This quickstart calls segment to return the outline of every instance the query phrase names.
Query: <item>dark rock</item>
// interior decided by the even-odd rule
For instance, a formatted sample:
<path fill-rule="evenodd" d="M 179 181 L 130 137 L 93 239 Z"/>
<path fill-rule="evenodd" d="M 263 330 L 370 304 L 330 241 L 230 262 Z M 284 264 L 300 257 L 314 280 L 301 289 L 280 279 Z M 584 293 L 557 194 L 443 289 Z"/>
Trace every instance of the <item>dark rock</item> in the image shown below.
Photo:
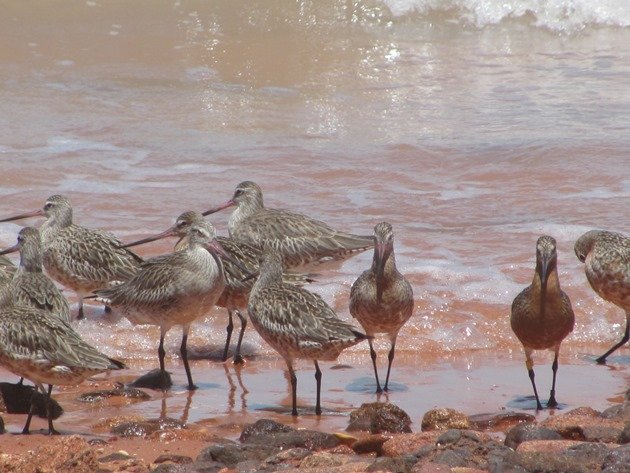
<path fill-rule="evenodd" d="M 2 417 L 0 417 L 0 434 L 2 434 L 6 433 L 6 430 L 4 421 Z"/>
<path fill-rule="evenodd" d="M 255 445 L 245 444 L 241 445 L 235 444 L 216 444 L 208 447 L 202 450 L 196 460 L 194 464 L 212 461 L 217 462 L 223 465 L 231 468 L 240 463 L 250 460 L 255 460 L 259 462 L 270 456 L 276 449 L 274 446 L 264 445 Z"/>
<path fill-rule="evenodd" d="M 422 431 L 455 429 L 470 429 L 470 423 L 466 415 L 453 409 L 448 408 L 432 409 L 425 413 L 422 420 L 421 427 Z"/>
<path fill-rule="evenodd" d="M 607 419 L 621 419 L 624 412 L 624 405 L 622 404 L 618 404 L 608 408 L 601 413 L 601 417 Z"/>
<path fill-rule="evenodd" d="M 349 425 L 346 430 L 351 431 L 363 430 L 373 434 L 380 433 L 411 433 L 411 420 L 407 413 L 398 407 L 390 403 L 376 403 L 365 403 L 359 408 L 351 412 Z"/>
<path fill-rule="evenodd" d="M 489 448 L 487 455 L 487 470 L 493 473 L 527 473 L 523 468 L 507 468 L 506 456 L 513 453 L 512 449 L 503 445 L 498 444 Z"/>
<path fill-rule="evenodd" d="M 266 458 L 263 463 L 264 466 L 272 466 L 284 464 L 299 464 L 299 462 L 308 456 L 313 454 L 310 450 L 303 448 L 292 448 L 290 449 L 281 451 Z"/>
<path fill-rule="evenodd" d="M 624 429 L 620 435 L 619 439 L 619 443 L 622 444 L 626 444 L 630 443 L 630 422 L 627 422 L 624 427 Z"/>
<path fill-rule="evenodd" d="M 437 453 L 432 459 L 432 463 L 438 463 L 445 464 L 452 468 L 457 467 L 464 467 L 468 466 L 467 455 L 465 451 L 459 450 L 448 449 Z"/>
<path fill-rule="evenodd" d="M 252 424 L 247 425 L 243 430 L 239 438 L 240 441 L 244 443 L 251 440 L 254 441 L 261 436 L 268 436 L 266 435 L 286 432 L 290 432 L 296 430 L 291 427 L 269 419 L 261 419 Z"/>
<path fill-rule="evenodd" d="M 436 444 L 441 445 L 451 444 L 455 443 L 461 439 L 462 435 L 461 431 L 456 429 L 450 429 L 438 437 Z"/>
<path fill-rule="evenodd" d="M 153 462 L 157 464 L 168 462 L 178 464 L 185 464 L 192 463 L 193 459 L 187 456 L 174 454 L 163 454 L 159 456 Z"/>
<path fill-rule="evenodd" d="M 517 425 L 507 431 L 504 443 L 507 447 L 514 449 L 522 442 L 530 440 L 559 440 L 563 438 L 560 434 L 553 430 L 531 423 L 523 424 Z"/>
<path fill-rule="evenodd" d="M 602 464 L 602 473 L 630 473 L 630 445 L 623 445 L 609 452 Z"/>
<path fill-rule="evenodd" d="M 81 394 L 77 399 L 82 402 L 91 403 L 99 402 L 112 397 L 122 397 L 132 399 L 147 400 L 151 398 L 150 395 L 140 389 L 127 387 L 120 385 L 121 386 L 114 389 L 97 391 Z"/>
<path fill-rule="evenodd" d="M 340 444 L 340 440 L 334 435 L 322 432 L 311 430 L 297 430 L 283 424 L 267 419 L 261 419 L 255 423 L 245 427 L 240 437 L 241 442 L 248 444 L 259 444 L 273 447 L 281 449 L 294 448 L 305 448 L 309 450 L 317 450 L 335 447 Z"/>
<path fill-rule="evenodd" d="M 593 426 L 584 426 L 582 429 L 582 434 L 585 441 L 590 442 L 619 443 L 623 434 L 623 430 L 620 428 L 602 425 L 600 426 L 597 425 Z"/>
<path fill-rule="evenodd" d="M 151 469 L 151 473 L 197 473 L 201 471 L 194 468 L 189 468 L 185 465 L 182 465 L 170 463 L 162 463 Z M 216 465 L 216 469 L 212 470 L 208 469 L 202 470 L 210 473 L 218 473 L 224 466 L 217 463 Z"/>
<path fill-rule="evenodd" d="M 502 471 L 527 471 L 545 473 L 588 473 L 600 471 L 601 466 L 605 457 L 609 454 L 609 449 L 604 444 L 584 442 L 570 447 L 563 451 L 511 451 L 506 455 Z"/>
<path fill-rule="evenodd" d="M 468 417 L 470 428 L 477 430 L 488 430 L 492 429 L 499 430 L 506 430 L 513 425 L 534 422 L 536 417 L 530 414 L 515 412 L 502 412 L 500 413 L 492 413 L 473 415 Z"/>
<path fill-rule="evenodd" d="M 172 386 L 172 379 L 169 372 L 163 372 L 159 369 L 154 369 L 130 383 L 129 386 L 137 388 L 145 388 L 157 390 L 169 390 Z"/>
<path fill-rule="evenodd" d="M 164 430 L 181 429 L 186 428 L 185 424 L 179 420 L 166 417 L 144 421 L 137 421 L 127 422 L 114 426 L 111 430 L 112 433 L 123 437 L 139 437 L 146 436 L 160 430 Z"/>
<path fill-rule="evenodd" d="M 369 465 L 365 471 L 370 472 L 379 472 L 402 473 L 410 473 L 415 462 L 415 458 L 410 456 L 398 457 L 394 458 L 390 457 L 382 457 L 375 459 L 373 463 Z"/>
<path fill-rule="evenodd" d="M 202 461 L 196 461 L 191 465 L 185 465 L 163 464 L 159 465 L 158 468 L 165 468 L 159 472 L 162 473 L 218 473 L 226 468 L 225 465 L 219 462 L 210 460 L 206 460 Z M 157 469 L 153 469 L 151 473 L 155 473 Z"/>
<path fill-rule="evenodd" d="M 0 395 L 3 399 L 0 403 L 4 405 L 7 413 L 14 414 L 28 414 L 30 408 L 32 396 L 35 396 L 35 415 L 42 418 L 47 418 L 47 408 L 46 410 L 47 397 L 38 391 L 32 386 L 16 383 L 0 382 Z M 53 419 L 57 419 L 63 412 L 63 410 L 56 400 L 52 397 L 52 407 Z"/>

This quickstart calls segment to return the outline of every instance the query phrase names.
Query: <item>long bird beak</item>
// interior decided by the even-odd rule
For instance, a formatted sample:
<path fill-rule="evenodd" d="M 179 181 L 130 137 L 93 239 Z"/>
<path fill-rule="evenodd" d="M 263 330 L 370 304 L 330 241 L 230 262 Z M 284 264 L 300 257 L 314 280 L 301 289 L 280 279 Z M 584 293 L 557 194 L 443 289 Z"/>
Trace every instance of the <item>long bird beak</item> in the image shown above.
<path fill-rule="evenodd" d="M 540 308 L 541 316 L 545 311 L 546 301 L 547 283 L 551 266 L 550 265 L 553 256 L 545 255 L 541 255 L 541 265 L 539 274 L 541 282 L 540 304 Z"/>
<path fill-rule="evenodd" d="M 391 251 L 387 245 L 380 243 L 375 244 L 376 282 L 376 289 L 377 303 L 381 303 L 382 299 L 383 287 L 383 277 L 385 264 L 388 258 Z"/>
<path fill-rule="evenodd" d="M 202 213 L 203 216 L 206 216 L 212 214 L 229 207 L 236 205 L 236 203 L 232 198 L 224 203 L 216 207 L 210 209 Z"/>
<path fill-rule="evenodd" d="M 43 216 L 45 215 L 43 209 L 38 210 L 21 214 L 6 218 L 2 219 L 0 219 L 0 222 L 5 222 L 17 220 L 32 217 L 39 216 Z"/>
<path fill-rule="evenodd" d="M 13 246 L 0 251 L 0 255 L 3 255 L 19 251 L 21 245 L 17 244 Z"/>
<path fill-rule="evenodd" d="M 178 236 L 178 233 L 176 232 L 174 227 L 172 227 L 161 233 L 139 240 L 126 244 L 121 246 L 121 248 L 127 248 L 139 245 L 165 238 L 174 236 Z"/>

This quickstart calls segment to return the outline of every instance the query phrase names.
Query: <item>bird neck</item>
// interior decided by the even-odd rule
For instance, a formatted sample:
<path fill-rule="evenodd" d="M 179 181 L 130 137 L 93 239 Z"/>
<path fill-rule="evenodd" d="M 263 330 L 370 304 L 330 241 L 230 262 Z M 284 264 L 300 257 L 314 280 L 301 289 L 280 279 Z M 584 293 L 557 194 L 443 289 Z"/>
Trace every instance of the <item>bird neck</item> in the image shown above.
<path fill-rule="evenodd" d="M 548 313 L 546 309 L 550 300 L 554 300 L 560 297 L 561 292 L 557 270 L 555 267 L 548 272 L 547 282 L 543 286 L 541 274 L 537 270 L 535 273 L 532 285 L 533 290 L 532 294 L 539 305 L 539 313 L 542 318 Z"/>
<path fill-rule="evenodd" d="M 40 247 L 31 246 L 21 247 L 20 264 L 19 270 L 21 271 L 33 273 L 38 272 L 42 273 L 42 253 Z"/>

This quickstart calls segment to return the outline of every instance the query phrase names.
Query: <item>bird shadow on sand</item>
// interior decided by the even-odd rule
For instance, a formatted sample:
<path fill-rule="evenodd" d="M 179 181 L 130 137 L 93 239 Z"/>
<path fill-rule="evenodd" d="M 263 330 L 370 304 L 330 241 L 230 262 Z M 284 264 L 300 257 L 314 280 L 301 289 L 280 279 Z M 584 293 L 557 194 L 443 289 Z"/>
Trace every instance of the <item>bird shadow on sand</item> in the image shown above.
<path fill-rule="evenodd" d="M 600 356 L 596 354 L 587 353 L 589 354 L 580 354 L 580 359 L 591 363 L 596 365 L 600 365 L 614 370 L 616 365 L 630 366 L 630 355 L 612 354 L 608 356 L 605 363 L 598 363 L 596 359 Z"/>
<path fill-rule="evenodd" d="M 528 396 L 520 396 L 513 399 L 506 404 L 507 407 L 513 409 L 527 411 L 536 411 L 537 409 L 536 399 L 534 395 Z M 561 402 L 554 408 L 548 408 L 546 404 L 547 400 L 542 398 L 540 401 L 543 407 L 543 410 L 553 411 L 558 410 L 563 410 L 569 407 L 569 405 Z"/>
<path fill-rule="evenodd" d="M 189 360 L 208 360 L 218 362 L 223 362 L 224 344 L 208 344 L 198 346 L 188 347 L 188 356 Z M 259 355 L 256 351 L 255 345 L 243 341 L 241 348 L 241 356 L 246 360 L 254 359 Z M 235 350 L 235 346 L 230 346 L 227 356 L 226 362 L 232 362 Z"/>
<path fill-rule="evenodd" d="M 370 394 L 377 395 L 376 390 L 376 383 L 374 377 L 365 376 L 353 380 L 350 384 L 346 385 L 345 389 L 350 392 Z M 388 391 L 382 394 L 390 394 L 400 392 L 406 392 L 410 389 L 406 385 L 399 383 L 390 381 L 388 385 Z"/>

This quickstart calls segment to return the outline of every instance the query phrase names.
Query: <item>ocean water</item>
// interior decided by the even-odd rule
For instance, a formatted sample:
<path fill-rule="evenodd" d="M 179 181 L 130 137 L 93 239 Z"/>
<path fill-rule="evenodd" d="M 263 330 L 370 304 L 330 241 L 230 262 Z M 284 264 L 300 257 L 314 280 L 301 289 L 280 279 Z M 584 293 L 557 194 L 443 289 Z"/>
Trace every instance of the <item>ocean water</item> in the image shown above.
<path fill-rule="evenodd" d="M 498 0 L 304 1 L 91 1 L 7 2 L 0 20 L 0 216 L 39 208 L 50 194 L 64 193 L 72 200 L 76 223 L 109 230 L 126 241 L 165 229 L 184 209 L 204 210 L 227 199 L 241 180 L 254 180 L 263 187 L 266 205 L 307 213 L 343 230 L 365 234 L 383 219 L 395 226 L 397 264 L 414 286 L 416 313 L 400 334 L 392 378 L 401 386 L 390 398 L 418 416 L 442 399 L 464 410 L 526 408 L 517 399 L 531 394 L 522 351 L 508 324 L 511 301 L 533 276 L 536 238 L 547 233 L 558 241 L 560 279 L 576 310 L 576 329 L 562 344 L 558 398 L 573 407 L 583 399 L 602 408 L 630 383 L 628 346 L 610 357 L 609 369 L 592 365 L 592 356 L 602 353 L 622 336 L 625 320 L 622 310 L 594 295 L 573 252 L 573 242 L 587 229 L 602 228 L 629 234 L 630 153 L 630 4 L 622 0 L 566 0 L 503 2 Z M 77 328 L 88 340 L 140 370 L 155 365 L 158 331 L 103 314 L 95 305 Z M 248 328 L 248 350 L 261 355 L 243 369 L 243 381 L 249 388 L 247 415 L 256 415 L 261 405 L 279 405 L 286 388 L 275 354 Z M 324 373 L 333 378 L 323 399 L 344 408 L 372 399 L 368 348 L 358 345 L 339 359 L 354 366 L 354 382 L 338 387 L 347 377 L 343 370 Z M 313 286 L 347 320 L 350 285 L 372 260 L 369 251 L 339 264 L 316 268 L 322 275 Z M 216 412 L 200 411 L 193 419 L 229 412 L 212 395 L 223 396 L 228 382 L 221 364 L 199 361 L 192 369 L 198 379 L 221 379 L 196 393 L 194 402 L 216 404 Z M 226 316 L 219 309 L 195 326 L 191 343 L 201 345 L 223 337 Z M 175 328 L 167 341 L 174 375 L 184 383 L 177 353 L 180 334 Z M 548 391 L 550 354 L 538 354 L 540 392 Z M 0 224 L 0 245 L 13 245 L 20 222 Z M 145 256 L 169 251 L 173 242 L 160 242 L 141 250 Z M 227 234 L 227 211 L 210 218 L 221 234 Z M 307 404 L 313 404 L 310 375 L 299 386 Z M 263 388 L 271 375 L 277 387 L 272 395 Z M 383 366 L 388 343 L 378 340 Z M 583 389 L 583 375 L 598 382 Z"/>

